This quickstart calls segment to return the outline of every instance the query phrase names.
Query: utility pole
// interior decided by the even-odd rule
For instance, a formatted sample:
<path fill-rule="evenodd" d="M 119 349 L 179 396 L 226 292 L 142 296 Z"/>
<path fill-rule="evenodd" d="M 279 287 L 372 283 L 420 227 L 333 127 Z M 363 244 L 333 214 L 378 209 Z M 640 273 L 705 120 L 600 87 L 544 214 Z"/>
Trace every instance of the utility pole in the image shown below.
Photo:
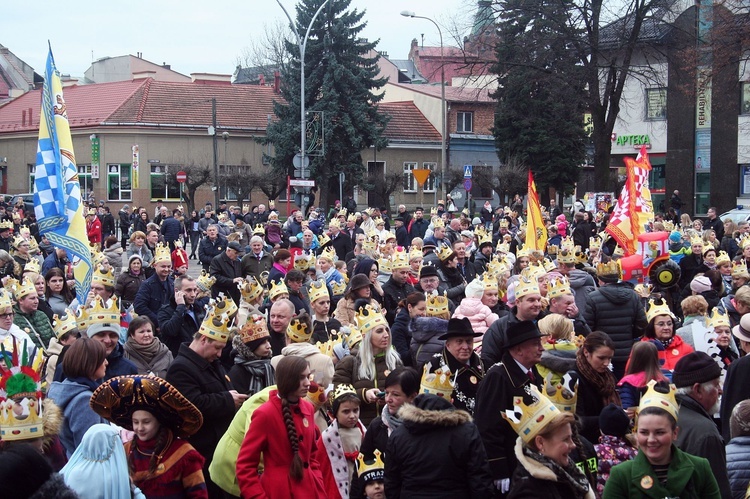
<path fill-rule="evenodd" d="M 217 121 L 216 98 L 211 98 L 212 106 L 212 133 L 213 156 L 214 177 L 215 201 L 214 210 L 217 210 L 219 206 L 220 195 L 219 188 L 218 155 L 217 128 Z"/>

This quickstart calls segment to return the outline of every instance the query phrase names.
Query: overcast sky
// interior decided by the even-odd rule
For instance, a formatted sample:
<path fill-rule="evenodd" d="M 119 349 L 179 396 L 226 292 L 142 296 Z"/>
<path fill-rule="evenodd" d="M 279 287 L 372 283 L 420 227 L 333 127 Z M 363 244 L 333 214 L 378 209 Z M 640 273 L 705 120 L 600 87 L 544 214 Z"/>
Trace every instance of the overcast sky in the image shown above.
<path fill-rule="evenodd" d="M 287 20 L 275 0 L 227 0 L 223 2 L 210 2 L 195 0 L 141 0 L 98 2 L 71 0 L 64 2 L 38 0 L 33 7 L 24 2 L 5 2 L 2 8 L 3 28 L 0 32 L 0 43 L 43 75 L 47 51 L 47 39 L 51 42 L 57 68 L 62 73 L 81 77 L 92 61 L 102 57 L 142 53 L 144 58 L 158 64 L 171 64 L 172 69 L 184 74 L 199 72 L 232 74 L 238 57 L 253 38 L 262 35 L 265 24 L 272 25 L 278 19 Z M 473 18 L 477 2 L 473 0 L 351 0 L 351 7 L 366 11 L 364 19 L 368 24 L 361 35 L 371 40 L 381 39 L 377 49 L 387 52 L 392 59 L 406 59 L 412 38 L 420 40 L 423 33 L 425 45 L 439 45 L 439 37 L 436 29 L 429 21 L 399 16 L 403 9 L 432 18 L 442 27 L 445 46 L 454 44 L 453 37 L 457 25 L 465 34 Z M 286 9 L 294 16 L 294 0 L 281 0 Z"/>

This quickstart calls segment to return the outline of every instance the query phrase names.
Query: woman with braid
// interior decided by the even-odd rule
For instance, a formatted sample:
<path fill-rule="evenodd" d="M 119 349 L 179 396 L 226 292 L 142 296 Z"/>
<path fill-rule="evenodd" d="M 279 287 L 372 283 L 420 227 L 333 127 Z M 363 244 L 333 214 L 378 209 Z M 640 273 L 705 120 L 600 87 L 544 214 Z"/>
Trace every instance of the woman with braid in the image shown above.
<path fill-rule="evenodd" d="M 319 464 L 316 456 L 318 451 L 317 442 L 321 434 L 314 422 L 314 407 L 305 399 L 310 385 L 310 369 L 305 359 L 297 356 L 285 356 L 279 361 L 275 372 L 277 389 L 270 392 L 268 401 L 254 411 L 251 424 L 240 449 L 236 467 L 236 472 L 242 497 L 283 498 L 309 498 L 314 499 L 327 497 Z M 263 459 L 263 473 L 259 476 L 258 469 L 262 453 Z"/>

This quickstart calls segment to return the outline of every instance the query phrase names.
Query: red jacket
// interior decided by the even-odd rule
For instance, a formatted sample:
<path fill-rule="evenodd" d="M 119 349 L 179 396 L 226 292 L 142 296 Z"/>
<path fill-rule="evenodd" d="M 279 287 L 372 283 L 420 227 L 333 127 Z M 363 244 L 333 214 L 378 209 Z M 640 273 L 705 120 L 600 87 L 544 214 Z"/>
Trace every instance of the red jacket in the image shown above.
<path fill-rule="evenodd" d="M 269 400 L 253 412 L 252 421 L 241 446 L 237 461 L 236 472 L 241 493 L 243 498 L 314 499 L 327 497 L 318 458 L 318 442 L 320 432 L 315 423 L 313 405 L 305 400 L 301 400 L 297 406 L 292 406 L 292 414 L 299 441 L 299 453 L 303 463 L 303 476 L 301 482 L 296 482 L 290 478 L 289 471 L 293 456 L 282 414 L 281 401 L 277 395 L 278 391 L 274 390 L 269 393 Z M 259 477 L 258 468 L 262 452 L 264 466 L 263 474 Z"/>
<path fill-rule="evenodd" d="M 102 239 L 102 230 L 101 223 L 98 217 L 94 216 L 91 221 L 87 221 L 86 226 L 88 239 L 91 244 L 95 244 L 98 243 L 101 247 Z"/>
<path fill-rule="evenodd" d="M 686 343 L 684 341 L 680 336 L 674 335 L 673 339 L 669 346 L 663 351 L 658 351 L 659 361 L 664 360 L 664 364 L 660 366 L 662 369 L 670 371 L 670 372 L 674 370 L 677 362 L 686 355 L 694 351 L 693 347 Z M 650 338 L 643 337 L 640 341 L 650 341 Z"/>

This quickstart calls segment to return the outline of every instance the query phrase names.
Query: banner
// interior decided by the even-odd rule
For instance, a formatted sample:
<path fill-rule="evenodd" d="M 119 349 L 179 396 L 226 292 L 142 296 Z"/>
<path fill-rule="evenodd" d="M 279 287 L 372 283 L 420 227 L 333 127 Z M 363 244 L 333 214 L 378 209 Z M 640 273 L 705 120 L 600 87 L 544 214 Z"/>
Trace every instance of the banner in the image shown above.
<path fill-rule="evenodd" d="M 542 218 L 540 202 L 531 170 L 529 170 L 528 175 L 527 208 L 527 225 L 526 238 L 524 248 L 545 251 L 548 237 L 546 227 Z"/>
<path fill-rule="evenodd" d="M 63 97 L 62 84 L 54 63 L 52 52 L 50 47 L 46 64 L 42 98 L 38 146 L 33 193 L 35 210 L 40 233 L 45 235 L 54 246 L 65 249 L 70 259 L 76 262 L 73 270 L 77 295 L 83 301 L 88 294 L 92 275 L 91 253 L 87 235 L 80 186 L 65 102 Z"/>
<path fill-rule="evenodd" d="M 139 189 L 139 146 L 135 144 L 132 148 L 132 189 Z"/>

